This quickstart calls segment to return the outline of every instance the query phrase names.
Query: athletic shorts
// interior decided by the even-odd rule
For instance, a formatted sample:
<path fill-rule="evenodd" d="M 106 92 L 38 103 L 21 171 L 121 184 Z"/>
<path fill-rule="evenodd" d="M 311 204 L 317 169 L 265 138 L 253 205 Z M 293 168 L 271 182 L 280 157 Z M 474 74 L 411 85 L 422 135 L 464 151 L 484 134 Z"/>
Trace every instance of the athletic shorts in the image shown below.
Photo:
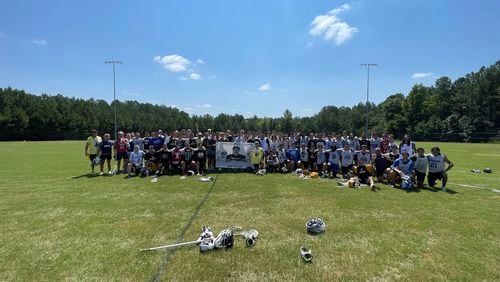
<path fill-rule="evenodd" d="M 443 172 L 439 172 L 435 173 L 433 172 L 429 172 L 428 177 L 428 182 L 429 186 L 433 187 L 437 179 L 438 180 L 442 180 L 443 176 Z"/>
<path fill-rule="evenodd" d="M 329 168 L 331 172 L 337 173 L 339 170 L 339 166 L 340 165 L 336 164 L 329 163 Z"/>
<path fill-rule="evenodd" d="M 422 182 L 423 183 L 425 179 L 426 173 L 420 172 L 416 170 L 415 171 L 415 175 L 418 182 Z"/>
<path fill-rule="evenodd" d="M 104 162 L 104 160 L 111 160 L 112 156 L 110 155 L 101 155 L 101 157 L 100 157 L 102 162 Z"/>
<path fill-rule="evenodd" d="M 90 161 L 92 161 L 92 163 L 97 156 L 96 154 L 90 154 L 89 157 Z"/>
<path fill-rule="evenodd" d="M 345 167 L 347 166 L 343 166 L 341 167 L 342 171 L 342 174 L 346 174 L 351 170 L 353 170 L 353 165 L 348 165 L 350 166 Z"/>
<path fill-rule="evenodd" d="M 118 152 L 116 155 L 116 160 L 128 159 L 128 152 Z"/>

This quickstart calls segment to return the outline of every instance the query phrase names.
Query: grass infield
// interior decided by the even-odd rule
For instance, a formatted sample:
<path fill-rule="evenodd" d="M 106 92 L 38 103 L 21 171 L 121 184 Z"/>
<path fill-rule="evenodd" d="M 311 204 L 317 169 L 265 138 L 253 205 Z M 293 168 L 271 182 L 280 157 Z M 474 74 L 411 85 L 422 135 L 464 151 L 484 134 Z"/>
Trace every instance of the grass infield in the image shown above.
<path fill-rule="evenodd" d="M 489 189 L 500 189 L 500 144 L 417 143 L 428 151 L 436 144 L 456 165 L 450 172 L 449 192 L 426 189 L 415 192 L 406 192 L 381 185 L 379 190 L 339 188 L 336 181 L 325 179 L 302 180 L 292 174 L 284 175 L 277 174 L 260 177 L 244 173 L 215 175 L 216 182 L 203 183 L 192 177 L 182 180 L 178 177 L 160 177 L 156 184 L 142 178 L 124 179 L 124 175 L 109 177 L 88 177 L 88 162 L 83 155 L 84 142 L 2 142 L 0 151 L 4 159 L 0 164 L 0 280 L 128 280 L 132 281 L 157 280 L 245 280 L 257 281 L 270 280 L 449 280 L 447 279 L 500 281 L 500 194 Z M 260 237 L 256 247 L 249 249 L 240 238 L 232 250 L 200 254 L 196 247 L 178 249 L 174 251 L 139 252 L 139 249 L 181 241 L 196 240 L 201 225 L 211 225 L 216 233 L 225 228 L 236 225 L 259 230 Z M 325 234 L 313 237 L 306 234 L 305 222 L 314 215 L 323 218 L 327 226 Z M 313 264 L 304 264 L 298 256 L 301 245 L 312 249 L 314 258 Z M 493 168 L 493 174 L 472 174 L 470 169 Z"/>

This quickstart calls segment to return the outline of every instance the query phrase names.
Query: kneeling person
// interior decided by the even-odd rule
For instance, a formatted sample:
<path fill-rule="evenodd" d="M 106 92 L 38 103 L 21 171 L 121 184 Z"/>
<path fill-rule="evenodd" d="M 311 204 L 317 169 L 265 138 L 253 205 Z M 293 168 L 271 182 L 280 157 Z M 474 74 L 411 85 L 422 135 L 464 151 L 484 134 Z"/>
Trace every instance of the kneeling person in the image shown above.
<path fill-rule="evenodd" d="M 137 176 L 141 172 L 143 168 L 143 164 L 144 152 L 140 150 L 138 145 L 136 145 L 135 147 L 134 145 L 134 150 L 130 155 L 130 160 L 127 166 L 128 177 L 131 177 L 132 170 Z"/>
<path fill-rule="evenodd" d="M 443 154 L 441 154 L 439 147 L 435 147 L 431 150 L 433 154 L 428 156 L 429 168 L 428 183 L 430 187 L 434 187 L 436 180 L 442 180 L 442 185 L 441 189 L 446 192 L 446 186 L 448 178 L 447 172 L 452 168 L 454 164 Z M 449 166 L 445 168 L 445 163 Z"/>

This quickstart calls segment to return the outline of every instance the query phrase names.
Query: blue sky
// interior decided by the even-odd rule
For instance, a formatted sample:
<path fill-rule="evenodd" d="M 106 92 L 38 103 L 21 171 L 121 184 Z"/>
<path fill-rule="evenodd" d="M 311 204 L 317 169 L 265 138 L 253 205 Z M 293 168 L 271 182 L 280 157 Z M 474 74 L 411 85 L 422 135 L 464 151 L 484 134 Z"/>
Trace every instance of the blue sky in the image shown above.
<path fill-rule="evenodd" d="M 439 76 L 448 76 L 454 79 L 500 59 L 500 1 L 421 0 L 415 1 L 322 1 L 265 0 L 217 1 L 12 1 L 0 0 L 0 87 L 12 86 L 36 94 L 48 94 L 112 100 L 112 67 L 103 63 L 113 58 L 125 63 L 117 67 L 117 95 L 120 100 L 130 100 L 175 106 L 192 114 L 221 113 L 280 117 L 287 107 L 296 117 L 313 115 L 326 105 L 350 106 L 366 100 L 366 70 L 359 65 L 368 61 L 380 65 L 371 71 L 370 100 L 379 103 L 389 95 L 400 92 L 406 95 L 415 83 L 432 84 Z"/>

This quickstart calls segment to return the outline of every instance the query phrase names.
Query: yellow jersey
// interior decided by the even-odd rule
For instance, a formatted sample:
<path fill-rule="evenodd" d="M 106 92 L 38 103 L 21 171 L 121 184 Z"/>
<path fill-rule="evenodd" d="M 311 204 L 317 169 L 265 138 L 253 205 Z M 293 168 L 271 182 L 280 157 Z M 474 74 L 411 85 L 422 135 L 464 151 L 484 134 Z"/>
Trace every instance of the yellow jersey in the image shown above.
<path fill-rule="evenodd" d="M 264 153 L 262 148 L 257 149 L 259 150 L 256 149 L 250 152 L 250 158 L 251 164 L 260 164 L 263 158 Z"/>
<path fill-rule="evenodd" d="M 89 136 L 86 142 L 87 145 L 88 143 L 88 148 L 87 150 L 88 154 L 92 155 L 97 154 L 99 146 L 99 145 L 102 141 L 100 136 L 96 136 L 96 138 L 92 137 L 94 136 Z"/>

